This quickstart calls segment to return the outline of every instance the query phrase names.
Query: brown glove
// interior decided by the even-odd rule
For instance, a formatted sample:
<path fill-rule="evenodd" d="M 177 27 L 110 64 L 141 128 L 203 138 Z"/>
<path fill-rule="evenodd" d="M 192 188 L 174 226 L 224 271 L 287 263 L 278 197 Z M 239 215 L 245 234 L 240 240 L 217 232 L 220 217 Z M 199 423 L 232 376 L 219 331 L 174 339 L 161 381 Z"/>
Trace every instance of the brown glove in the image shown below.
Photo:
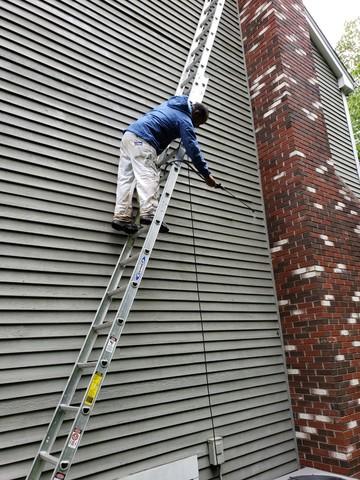
<path fill-rule="evenodd" d="M 206 177 L 205 176 L 205 181 L 207 185 L 211 187 L 215 187 L 217 184 L 216 180 L 210 175 Z"/>

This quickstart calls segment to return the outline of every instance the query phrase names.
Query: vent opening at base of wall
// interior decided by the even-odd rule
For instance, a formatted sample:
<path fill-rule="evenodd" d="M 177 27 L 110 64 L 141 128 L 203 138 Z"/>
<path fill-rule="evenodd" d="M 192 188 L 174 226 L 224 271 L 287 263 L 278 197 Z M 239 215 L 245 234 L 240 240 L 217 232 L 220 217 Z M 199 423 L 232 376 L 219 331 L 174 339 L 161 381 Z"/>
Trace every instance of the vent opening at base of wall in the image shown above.
<path fill-rule="evenodd" d="M 197 456 L 193 456 L 178 461 L 167 464 L 148 470 L 137 473 L 118 480 L 169 480 L 167 479 L 176 480 L 199 480 L 199 473 Z"/>

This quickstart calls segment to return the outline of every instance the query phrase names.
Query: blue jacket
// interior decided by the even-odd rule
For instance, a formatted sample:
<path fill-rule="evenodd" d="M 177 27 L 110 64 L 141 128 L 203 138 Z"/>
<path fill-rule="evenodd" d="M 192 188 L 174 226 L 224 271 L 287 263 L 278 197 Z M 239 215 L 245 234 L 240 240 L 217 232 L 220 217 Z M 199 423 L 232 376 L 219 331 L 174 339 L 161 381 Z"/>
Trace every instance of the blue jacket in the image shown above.
<path fill-rule="evenodd" d="M 191 106 L 187 96 L 173 96 L 168 100 L 147 113 L 139 119 L 131 124 L 126 130 L 131 132 L 138 136 L 150 144 L 155 148 L 158 155 L 176 138 L 180 138 L 185 148 L 187 154 L 191 159 L 194 165 L 202 175 L 207 176 L 211 173 L 200 149 L 196 136 L 194 127 L 191 116 Z"/>

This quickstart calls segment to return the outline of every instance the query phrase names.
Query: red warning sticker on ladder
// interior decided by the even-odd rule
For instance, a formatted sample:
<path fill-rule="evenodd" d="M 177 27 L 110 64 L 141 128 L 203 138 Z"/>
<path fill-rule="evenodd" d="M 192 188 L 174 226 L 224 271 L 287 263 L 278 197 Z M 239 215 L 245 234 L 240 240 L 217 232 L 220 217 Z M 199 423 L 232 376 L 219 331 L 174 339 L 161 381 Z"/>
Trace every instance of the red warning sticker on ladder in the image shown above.
<path fill-rule="evenodd" d="M 70 448 L 76 449 L 79 443 L 81 435 L 81 431 L 80 428 L 76 427 L 75 427 L 71 435 L 70 440 L 68 446 Z"/>
<path fill-rule="evenodd" d="M 64 480 L 65 478 L 65 474 L 61 473 L 62 472 L 57 472 L 55 475 L 54 479 L 57 480 Z"/>

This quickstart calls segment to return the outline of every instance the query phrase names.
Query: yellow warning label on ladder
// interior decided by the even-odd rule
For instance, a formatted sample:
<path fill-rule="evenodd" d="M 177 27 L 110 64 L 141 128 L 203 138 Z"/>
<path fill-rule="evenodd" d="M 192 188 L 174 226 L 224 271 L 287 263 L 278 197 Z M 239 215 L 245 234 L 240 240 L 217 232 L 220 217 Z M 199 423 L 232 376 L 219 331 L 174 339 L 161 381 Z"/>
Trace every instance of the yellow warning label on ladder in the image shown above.
<path fill-rule="evenodd" d="M 100 389 L 103 376 L 103 374 L 99 372 L 95 372 L 92 379 L 88 389 L 84 403 L 88 406 L 92 405 L 95 399 L 97 394 Z"/>

